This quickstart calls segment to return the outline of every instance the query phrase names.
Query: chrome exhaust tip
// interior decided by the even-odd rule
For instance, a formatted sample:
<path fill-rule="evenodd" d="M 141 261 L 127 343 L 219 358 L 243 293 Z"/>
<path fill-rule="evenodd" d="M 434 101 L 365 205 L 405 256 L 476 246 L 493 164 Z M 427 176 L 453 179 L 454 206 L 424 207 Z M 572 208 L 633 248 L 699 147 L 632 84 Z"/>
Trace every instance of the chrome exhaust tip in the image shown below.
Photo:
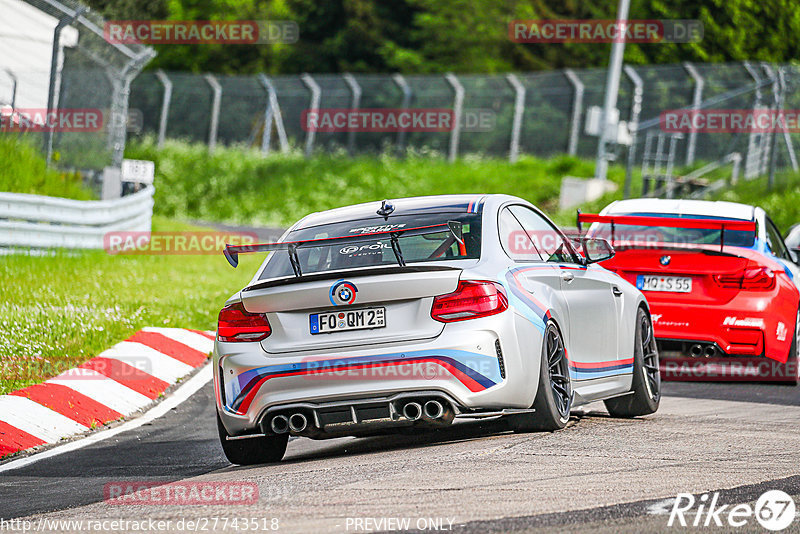
<path fill-rule="evenodd" d="M 713 345 L 708 345 L 705 349 L 705 356 L 709 358 L 712 357 L 716 356 L 717 351 L 715 346 Z"/>
<path fill-rule="evenodd" d="M 430 419 L 438 419 L 442 417 L 444 413 L 444 408 L 442 404 L 438 401 L 434 400 L 430 400 L 425 403 L 423 408 L 425 416 Z"/>
<path fill-rule="evenodd" d="M 422 407 L 419 403 L 413 402 L 408 402 L 403 408 L 402 413 L 407 419 L 411 421 L 415 421 L 421 418 L 422 414 Z"/>
<path fill-rule="evenodd" d="M 285 433 L 289 431 L 289 421 L 286 416 L 278 415 L 273 417 L 271 421 L 271 428 L 274 433 L 279 434 Z"/>
<path fill-rule="evenodd" d="M 690 351 L 692 357 L 698 357 L 702 355 L 703 353 L 703 349 L 702 345 L 698 344 L 693 344 Z"/>
<path fill-rule="evenodd" d="M 290 416 L 288 420 L 288 424 L 289 428 L 292 432 L 301 432 L 306 429 L 307 425 L 307 418 L 301 413 L 295 413 Z"/>

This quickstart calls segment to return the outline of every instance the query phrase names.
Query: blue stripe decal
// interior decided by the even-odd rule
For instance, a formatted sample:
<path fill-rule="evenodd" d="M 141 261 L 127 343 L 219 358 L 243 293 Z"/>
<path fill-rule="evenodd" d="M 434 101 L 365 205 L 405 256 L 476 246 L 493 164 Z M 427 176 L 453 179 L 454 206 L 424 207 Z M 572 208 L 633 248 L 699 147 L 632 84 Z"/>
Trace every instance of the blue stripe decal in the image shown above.
<path fill-rule="evenodd" d="M 225 384 L 226 399 L 231 399 L 231 408 L 238 408 L 243 399 L 258 382 L 267 377 L 306 372 L 320 372 L 342 370 L 358 365 L 374 363 L 402 363 L 425 359 L 437 359 L 449 364 L 485 388 L 489 388 L 502 382 L 497 357 L 460 350 L 424 350 L 409 352 L 346 358 L 340 358 L 273 365 L 247 370 Z"/>
<path fill-rule="evenodd" d="M 633 364 L 622 366 L 617 370 L 606 370 L 608 371 L 600 370 L 577 370 L 571 367 L 570 368 L 570 377 L 579 380 L 603 378 L 617 376 L 625 374 L 629 374 L 633 372 Z"/>
<path fill-rule="evenodd" d="M 547 315 L 546 311 L 534 305 L 525 294 L 518 288 L 514 279 L 513 274 L 520 269 L 517 268 L 501 272 L 497 278 L 505 289 L 511 305 L 535 326 L 543 335 L 546 327 Z"/>

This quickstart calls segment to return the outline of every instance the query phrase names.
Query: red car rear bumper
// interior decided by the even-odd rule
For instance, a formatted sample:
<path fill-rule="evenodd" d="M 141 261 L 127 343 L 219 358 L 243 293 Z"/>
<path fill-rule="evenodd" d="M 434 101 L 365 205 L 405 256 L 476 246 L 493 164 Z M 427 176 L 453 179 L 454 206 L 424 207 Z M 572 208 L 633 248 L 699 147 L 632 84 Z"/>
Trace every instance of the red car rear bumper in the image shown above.
<path fill-rule="evenodd" d="M 796 382 L 799 370 L 797 359 L 787 361 L 794 332 L 795 311 L 789 306 L 777 307 L 780 299 L 774 294 L 742 294 L 723 306 L 695 306 L 684 304 L 658 302 L 655 298 L 650 301 L 656 338 L 659 342 L 662 379 L 667 380 L 692 381 L 741 381 Z"/>

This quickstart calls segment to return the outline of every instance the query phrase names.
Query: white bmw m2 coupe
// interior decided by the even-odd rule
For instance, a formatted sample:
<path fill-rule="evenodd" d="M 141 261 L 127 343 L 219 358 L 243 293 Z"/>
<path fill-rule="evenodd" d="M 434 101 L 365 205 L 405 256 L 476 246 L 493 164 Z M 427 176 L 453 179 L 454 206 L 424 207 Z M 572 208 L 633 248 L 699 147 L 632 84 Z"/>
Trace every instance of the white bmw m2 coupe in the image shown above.
<path fill-rule="evenodd" d="M 250 464 L 278 461 L 284 456 L 289 435 L 323 438 L 448 425 L 458 418 L 511 416 L 514 430 L 556 430 L 565 427 L 572 407 L 602 399 L 612 416 L 629 417 L 655 413 L 660 399 L 658 357 L 648 305 L 640 290 L 597 264 L 615 253 L 604 239 L 570 240 L 539 210 L 522 199 L 505 195 L 460 195 L 411 198 L 362 204 L 309 215 L 292 226 L 277 243 L 226 247 L 225 256 L 235 268 L 240 253 L 269 252 L 252 281 L 228 300 L 219 316 L 213 363 L 219 433 L 223 449 L 231 463 Z"/>

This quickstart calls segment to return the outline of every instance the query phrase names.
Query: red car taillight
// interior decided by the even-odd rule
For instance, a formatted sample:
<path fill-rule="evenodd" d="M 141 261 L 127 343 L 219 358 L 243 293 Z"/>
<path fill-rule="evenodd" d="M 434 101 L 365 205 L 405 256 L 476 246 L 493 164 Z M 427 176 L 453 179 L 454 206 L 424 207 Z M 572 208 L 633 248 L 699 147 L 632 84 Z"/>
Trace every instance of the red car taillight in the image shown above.
<path fill-rule="evenodd" d="M 722 287 L 728 288 L 750 290 L 769 290 L 775 287 L 775 276 L 772 270 L 765 267 L 747 268 L 743 273 L 732 275 L 714 275 L 715 282 Z"/>
<path fill-rule="evenodd" d="M 247 312 L 241 302 L 239 302 L 223 307 L 219 314 L 217 332 L 220 341 L 229 342 L 245 342 L 260 341 L 271 335 L 271 327 L 265 315 L 261 314 L 255 314 Z"/>
<path fill-rule="evenodd" d="M 501 286 L 495 283 L 487 281 L 460 281 L 455 292 L 435 297 L 431 312 L 431 318 L 441 322 L 452 322 L 489 316 L 505 311 L 508 307 L 508 300 Z"/>

